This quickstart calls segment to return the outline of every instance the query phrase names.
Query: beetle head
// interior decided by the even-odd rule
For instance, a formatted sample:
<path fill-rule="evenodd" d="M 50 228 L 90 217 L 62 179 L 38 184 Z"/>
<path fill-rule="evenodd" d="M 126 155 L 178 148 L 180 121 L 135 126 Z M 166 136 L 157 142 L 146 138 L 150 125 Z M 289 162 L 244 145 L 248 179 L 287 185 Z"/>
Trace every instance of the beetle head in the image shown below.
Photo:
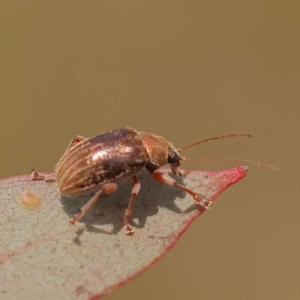
<path fill-rule="evenodd" d="M 185 147 L 180 149 L 176 149 L 173 144 L 172 144 L 162 137 L 154 134 L 144 132 L 140 132 L 141 137 L 149 158 L 149 162 L 147 163 L 146 168 L 151 172 L 152 172 L 162 166 L 169 164 L 173 173 L 182 176 L 182 175 L 177 169 L 180 165 L 180 160 L 187 161 L 194 160 L 198 161 L 219 160 L 229 161 L 241 163 L 253 163 L 259 166 L 264 166 L 269 168 L 272 170 L 277 170 L 277 168 L 267 164 L 259 162 L 249 161 L 236 160 L 224 158 L 203 158 L 197 159 L 185 158 L 180 155 L 180 153 L 200 144 L 214 140 L 241 136 L 242 137 L 252 137 L 252 134 L 240 133 L 242 134 L 232 134 L 214 137 L 203 140 L 198 141 Z"/>
<path fill-rule="evenodd" d="M 149 171 L 153 171 L 158 168 L 167 164 L 171 165 L 171 169 L 174 174 L 181 174 L 177 171 L 177 167 L 180 166 L 180 160 L 182 159 L 179 153 L 173 144 L 172 144 L 162 137 L 151 133 L 141 132 L 141 137 L 149 158 L 149 162 L 147 166 L 146 166 Z"/>

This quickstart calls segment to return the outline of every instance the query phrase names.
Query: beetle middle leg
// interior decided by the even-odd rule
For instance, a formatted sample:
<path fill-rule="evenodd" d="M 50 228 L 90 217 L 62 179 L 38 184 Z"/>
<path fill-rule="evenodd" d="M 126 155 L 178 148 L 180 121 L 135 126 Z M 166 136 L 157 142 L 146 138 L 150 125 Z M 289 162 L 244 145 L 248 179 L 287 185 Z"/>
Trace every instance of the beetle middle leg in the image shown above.
<path fill-rule="evenodd" d="M 125 231 L 127 235 L 131 235 L 135 232 L 134 231 L 129 224 L 129 223 L 131 219 L 134 203 L 136 197 L 140 190 L 141 185 L 136 175 L 132 177 L 133 181 L 131 193 L 131 197 L 123 219 L 123 223 L 125 227 Z"/>
<path fill-rule="evenodd" d="M 113 183 L 107 183 L 109 184 L 105 184 L 99 191 L 98 190 L 95 194 L 80 210 L 80 212 L 75 215 L 70 221 L 71 224 L 74 224 L 82 218 L 91 208 L 99 199 L 103 193 L 110 194 L 114 193 L 115 192 L 117 188 L 117 184 Z"/>
<path fill-rule="evenodd" d="M 151 174 L 154 179 L 160 182 L 168 185 L 177 187 L 182 190 L 186 192 L 191 195 L 196 202 L 201 206 L 206 209 L 208 209 L 212 202 L 206 199 L 200 195 L 196 193 L 184 186 L 179 184 L 172 178 L 167 174 L 158 172 L 154 172 Z"/>

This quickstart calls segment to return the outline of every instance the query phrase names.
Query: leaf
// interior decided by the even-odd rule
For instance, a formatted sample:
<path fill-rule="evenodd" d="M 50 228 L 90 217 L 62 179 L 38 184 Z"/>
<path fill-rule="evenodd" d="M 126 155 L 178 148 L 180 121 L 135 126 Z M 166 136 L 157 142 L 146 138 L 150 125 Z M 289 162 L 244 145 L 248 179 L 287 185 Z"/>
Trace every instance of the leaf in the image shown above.
<path fill-rule="evenodd" d="M 142 189 L 137 198 L 133 215 L 133 221 L 135 232 L 134 236 L 126 236 L 122 228 L 122 220 L 130 195 L 131 181 L 120 186 L 115 194 L 102 197 L 94 208 L 75 226 L 69 223 L 70 216 L 76 213 L 85 202 L 89 199 L 90 195 L 76 198 L 66 198 L 59 195 L 55 183 L 40 181 L 31 181 L 29 176 L 12 177 L 0 181 L 0 202 L 1 218 L 0 253 L 1 271 L 0 292 L 7 299 L 97 299 L 139 275 L 151 266 L 170 250 L 193 221 L 205 211 L 195 204 L 191 197 L 178 189 L 158 183 L 148 175 L 140 175 Z M 238 167 L 215 172 L 203 171 L 183 171 L 183 178 L 177 178 L 178 183 L 183 180 L 183 184 L 212 200 L 228 187 L 246 176 L 246 167 Z"/>

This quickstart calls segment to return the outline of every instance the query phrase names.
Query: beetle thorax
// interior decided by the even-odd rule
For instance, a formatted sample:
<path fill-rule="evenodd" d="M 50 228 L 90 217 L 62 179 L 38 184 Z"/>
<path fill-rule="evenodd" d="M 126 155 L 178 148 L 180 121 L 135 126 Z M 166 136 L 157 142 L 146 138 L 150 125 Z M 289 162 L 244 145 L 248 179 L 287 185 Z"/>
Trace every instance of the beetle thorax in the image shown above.
<path fill-rule="evenodd" d="M 150 162 L 159 167 L 167 164 L 167 158 L 169 151 L 169 144 L 167 140 L 160 136 L 153 134 L 145 132 L 141 132 L 141 136 L 142 140 L 147 152 Z"/>

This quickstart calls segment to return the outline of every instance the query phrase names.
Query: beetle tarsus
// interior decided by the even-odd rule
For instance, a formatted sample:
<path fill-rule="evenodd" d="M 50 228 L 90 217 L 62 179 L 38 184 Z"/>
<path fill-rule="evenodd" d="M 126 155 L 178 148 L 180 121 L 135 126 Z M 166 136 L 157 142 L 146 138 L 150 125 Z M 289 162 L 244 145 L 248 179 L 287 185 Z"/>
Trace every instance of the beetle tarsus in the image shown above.
<path fill-rule="evenodd" d="M 30 174 L 31 172 L 31 179 L 36 181 L 45 180 L 46 177 L 45 176 L 40 174 L 37 172 L 36 171 L 36 170 L 32 168 Z"/>
<path fill-rule="evenodd" d="M 211 207 L 212 201 L 206 199 L 202 199 L 198 202 L 196 203 L 199 204 L 199 205 L 207 210 L 211 210 Z"/>
<path fill-rule="evenodd" d="M 124 226 L 126 235 L 133 235 L 134 234 L 134 230 L 132 228 L 129 224 L 127 224 Z"/>
<path fill-rule="evenodd" d="M 31 173 L 31 180 L 36 181 L 40 181 L 44 180 L 46 182 L 51 182 L 55 181 L 55 177 L 54 179 L 53 176 L 48 176 L 42 175 L 35 171 L 36 170 L 32 168 Z"/>

